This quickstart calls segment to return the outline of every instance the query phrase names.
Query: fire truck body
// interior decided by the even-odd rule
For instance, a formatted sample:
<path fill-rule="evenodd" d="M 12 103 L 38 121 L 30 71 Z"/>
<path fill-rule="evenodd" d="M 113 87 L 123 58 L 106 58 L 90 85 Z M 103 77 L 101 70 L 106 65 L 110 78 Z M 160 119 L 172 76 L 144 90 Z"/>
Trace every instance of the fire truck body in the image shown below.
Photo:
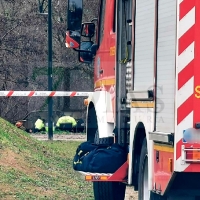
<path fill-rule="evenodd" d="M 135 190 L 139 190 L 139 200 L 171 199 L 176 200 L 195 200 L 200 198 L 200 187 L 199 183 L 200 173 L 200 108 L 199 104 L 200 94 L 200 38 L 200 0 L 126 0 L 122 1 L 116 0 L 99 0 L 100 9 L 97 24 L 97 34 L 96 43 L 90 42 L 91 46 L 85 50 L 80 40 L 73 37 L 66 38 L 67 47 L 75 40 L 80 46 L 78 52 L 80 62 L 94 63 L 94 93 L 87 99 L 87 140 L 93 140 L 98 136 L 98 141 L 107 141 L 114 136 L 116 142 L 129 149 L 127 183 L 134 186 Z M 83 23 L 80 30 L 73 30 L 82 32 L 84 25 L 90 26 L 90 23 Z M 69 2 L 77 4 L 78 0 Z M 100 199 L 109 199 L 104 196 Z M 114 182 L 118 180 L 110 179 Z"/>

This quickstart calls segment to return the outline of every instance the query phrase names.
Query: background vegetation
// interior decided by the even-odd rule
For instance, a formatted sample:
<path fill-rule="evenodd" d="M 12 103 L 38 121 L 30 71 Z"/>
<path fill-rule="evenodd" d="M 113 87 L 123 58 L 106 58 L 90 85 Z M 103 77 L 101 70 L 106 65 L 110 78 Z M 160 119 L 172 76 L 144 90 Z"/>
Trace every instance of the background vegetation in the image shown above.
<path fill-rule="evenodd" d="M 48 86 L 47 81 L 47 56 L 48 52 L 47 45 L 47 27 L 48 29 L 47 15 L 40 15 L 38 11 L 38 0 L 1 0 L 0 3 L 0 90 L 47 90 Z M 78 63 L 77 55 L 73 50 L 65 48 L 65 34 L 67 27 L 66 21 L 67 0 L 52 0 L 53 6 L 53 84 L 54 90 L 62 90 L 71 91 L 73 90 L 92 91 L 93 87 L 93 68 L 90 66 Z M 0 116 L 12 122 L 23 118 L 25 115 L 34 110 L 42 110 L 46 109 L 46 98 L 38 98 L 14 97 L 10 98 L 0 97 Z M 54 100 L 54 110 L 71 111 L 78 110 L 83 111 L 84 107 L 82 102 L 83 98 L 74 98 L 70 100 L 69 97 L 56 97 Z M 95 17 L 97 17 L 97 9 L 96 2 L 99 0 L 84 0 L 84 21 L 90 21 Z"/>

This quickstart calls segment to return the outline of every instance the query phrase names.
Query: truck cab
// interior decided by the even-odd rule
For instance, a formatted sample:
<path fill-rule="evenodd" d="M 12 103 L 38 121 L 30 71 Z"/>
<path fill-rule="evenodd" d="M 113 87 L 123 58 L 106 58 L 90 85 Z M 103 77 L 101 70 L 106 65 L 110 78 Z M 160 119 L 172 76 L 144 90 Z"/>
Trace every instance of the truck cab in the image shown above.
<path fill-rule="evenodd" d="M 99 15 L 96 19 L 92 19 L 90 23 L 84 23 L 83 24 L 81 20 L 81 25 L 78 30 L 73 31 L 71 30 L 67 32 L 66 36 L 66 46 L 70 46 L 70 39 L 76 41 L 80 41 L 80 37 L 82 36 L 82 40 L 79 47 L 79 62 L 87 63 L 94 66 L 95 89 L 100 89 L 102 80 L 106 80 L 108 76 L 110 79 L 114 79 L 115 73 L 115 42 L 116 44 L 115 35 L 115 0 L 109 1 L 99 1 Z M 87 52 L 83 52 L 84 49 L 92 49 L 93 53 Z M 71 43 L 73 45 L 73 49 L 78 46 Z M 104 85 L 107 86 L 106 81 L 103 81 Z M 77 32 L 79 36 L 78 36 L 74 33 Z M 112 80 L 113 85 L 115 80 Z M 77 28 L 76 26 L 72 28 Z M 69 16 L 69 20 L 71 19 Z"/>
<path fill-rule="evenodd" d="M 68 30 L 66 33 L 66 47 L 71 48 L 77 52 L 79 61 L 90 65 L 94 70 L 94 95 L 88 97 L 89 101 L 87 108 L 87 120 L 86 124 L 87 136 L 87 140 L 99 144 L 112 144 L 117 137 L 114 133 L 115 128 L 116 92 L 115 94 L 116 66 L 116 1 L 114 0 L 104 1 L 106 0 L 100 0 L 96 6 L 99 7 L 98 16 L 89 22 L 85 22 L 79 21 L 79 25 L 72 26 L 70 25 L 78 22 L 73 22 L 73 15 L 79 15 L 72 12 L 76 10 L 80 14 L 80 8 L 83 4 L 83 1 L 68 1 L 68 26 Z M 124 182 L 128 165 L 127 166 L 127 161 L 118 174 L 122 174 L 124 175 L 120 178 L 121 182 L 117 181 L 107 174 L 106 176 L 111 180 L 108 181 L 97 181 L 93 182 L 94 194 L 95 199 L 124 199 L 126 185 Z M 97 174 L 93 173 L 91 177 L 97 177 Z"/>

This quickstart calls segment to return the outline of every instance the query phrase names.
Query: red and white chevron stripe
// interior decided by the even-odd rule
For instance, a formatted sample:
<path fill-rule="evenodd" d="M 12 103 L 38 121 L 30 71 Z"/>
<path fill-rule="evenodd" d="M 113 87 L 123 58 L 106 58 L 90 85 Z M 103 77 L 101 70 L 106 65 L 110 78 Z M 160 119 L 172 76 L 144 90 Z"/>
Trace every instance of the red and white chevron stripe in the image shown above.
<path fill-rule="evenodd" d="M 195 98 L 195 87 L 200 84 L 200 63 L 199 59 L 200 47 L 200 41 L 199 37 L 200 31 L 200 0 L 178 0 L 178 8 L 177 31 L 177 38 L 178 42 L 177 47 L 177 63 L 176 78 L 177 82 L 176 95 L 176 126 L 175 143 L 176 141 L 175 150 L 175 171 L 192 171 L 190 164 L 182 162 L 181 155 L 181 149 L 183 144 L 182 140 L 183 136 L 183 131 L 190 128 L 194 128 L 194 123 L 200 122 L 200 106 L 200 99 Z M 194 106 L 198 104 L 198 107 Z"/>
<path fill-rule="evenodd" d="M 70 92 L 64 91 L 0 91 L 0 96 L 9 97 L 16 96 L 20 97 L 19 96 L 38 97 L 48 97 L 65 96 L 73 97 L 78 96 L 88 96 L 94 93 L 92 92 L 85 92 L 69 91 Z"/>

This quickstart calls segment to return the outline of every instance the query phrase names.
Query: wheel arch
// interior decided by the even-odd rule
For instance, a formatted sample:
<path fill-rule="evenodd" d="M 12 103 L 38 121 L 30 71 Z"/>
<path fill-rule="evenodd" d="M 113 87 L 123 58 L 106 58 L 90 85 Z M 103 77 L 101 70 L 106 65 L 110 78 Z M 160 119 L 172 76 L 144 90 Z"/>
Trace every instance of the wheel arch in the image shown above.
<path fill-rule="evenodd" d="M 94 138 L 94 134 L 98 127 L 99 134 L 99 138 L 113 137 L 114 122 L 110 121 L 110 117 L 109 117 L 111 113 L 109 109 L 109 105 L 111 104 L 109 96 L 110 94 L 106 91 L 97 91 L 91 96 L 90 96 L 89 100 L 90 100 L 89 104 L 87 108 L 86 125 L 86 131 L 88 140 L 90 140 Z"/>
<path fill-rule="evenodd" d="M 86 129 L 87 141 L 92 141 L 93 143 L 95 135 L 95 134 L 98 127 L 97 119 L 96 110 L 93 102 L 91 101 L 88 106 L 87 108 L 86 123 Z"/>

